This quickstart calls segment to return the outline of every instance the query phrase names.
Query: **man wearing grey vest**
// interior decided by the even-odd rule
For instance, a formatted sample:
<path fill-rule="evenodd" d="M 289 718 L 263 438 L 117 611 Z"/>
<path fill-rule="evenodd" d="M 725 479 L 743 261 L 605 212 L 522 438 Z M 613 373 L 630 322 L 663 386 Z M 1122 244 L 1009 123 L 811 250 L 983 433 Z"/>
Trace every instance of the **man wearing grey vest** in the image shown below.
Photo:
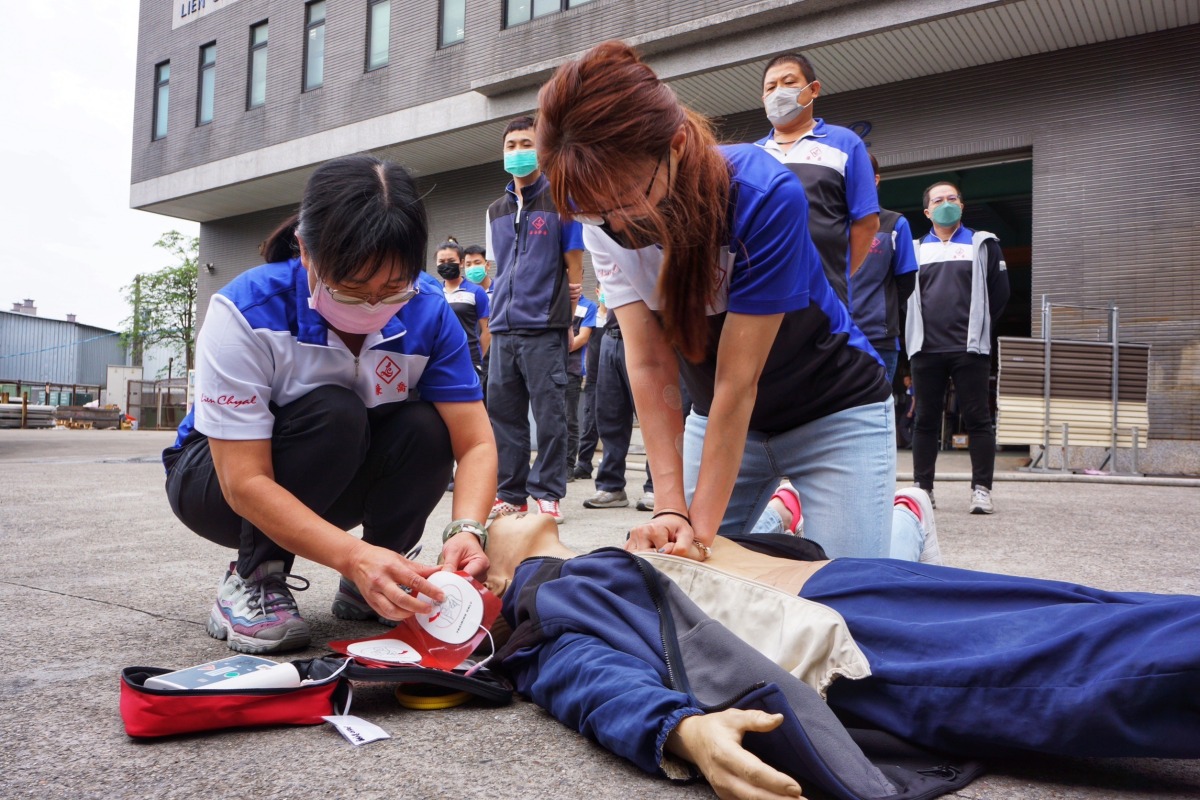
<path fill-rule="evenodd" d="M 995 441 L 990 404 L 990 381 L 992 329 L 1009 299 L 1010 289 L 1005 263 L 996 235 L 983 231 L 972 231 L 961 224 L 963 201 L 960 190 L 950 182 L 938 182 L 925 189 L 923 200 L 924 213 L 932 222 L 931 232 L 914 243 L 919 267 L 917 285 L 909 298 L 906 337 L 916 398 L 916 418 L 912 445 L 915 483 L 932 496 L 947 380 L 953 380 L 969 441 L 972 472 L 971 514 L 994 514 L 991 492 L 995 457 Z"/>

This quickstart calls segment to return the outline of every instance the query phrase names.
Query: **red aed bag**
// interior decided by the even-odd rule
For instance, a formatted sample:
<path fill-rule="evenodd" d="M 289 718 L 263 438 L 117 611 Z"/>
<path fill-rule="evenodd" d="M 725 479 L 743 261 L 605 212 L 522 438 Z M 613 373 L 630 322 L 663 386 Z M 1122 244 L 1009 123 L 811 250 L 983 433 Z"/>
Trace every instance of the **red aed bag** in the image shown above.
<path fill-rule="evenodd" d="M 318 658 L 291 662 L 304 682 L 299 687 L 287 688 L 200 689 L 190 690 L 148 688 L 143 684 L 151 677 L 168 673 L 169 669 L 148 667 L 127 667 L 121 671 L 120 711 L 127 735 L 137 738 L 165 736 L 231 728 L 276 725 L 321 725 L 326 715 L 336 714 L 345 706 L 349 691 L 349 682 L 344 673 L 351 662 L 340 658 Z"/>

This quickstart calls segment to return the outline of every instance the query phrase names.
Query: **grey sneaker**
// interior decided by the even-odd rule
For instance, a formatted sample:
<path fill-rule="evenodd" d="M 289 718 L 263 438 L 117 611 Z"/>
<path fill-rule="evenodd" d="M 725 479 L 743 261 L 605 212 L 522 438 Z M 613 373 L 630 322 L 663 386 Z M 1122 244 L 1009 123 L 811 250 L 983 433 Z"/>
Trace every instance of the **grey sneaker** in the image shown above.
<path fill-rule="evenodd" d="M 369 620 L 375 620 L 384 625 L 391 627 L 397 626 L 398 622 L 394 620 L 389 620 L 376 614 L 362 596 L 355 585 L 343 577 L 339 580 L 339 585 L 332 604 L 332 614 L 339 619 L 360 621 Z"/>
<path fill-rule="evenodd" d="M 639 499 L 636 504 L 636 509 L 640 511 L 646 511 L 650 512 L 654 511 L 655 505 L 655 497 L 653 492 L 645 492 Z"/>
<path fill-rule="evenodd" d="M 937 534 L 936 520 L 932 503 L 932 496 L 917 486 L 895 492 L 897 497 L 905 497 L 918 504 L 921 514 L 921 526 L 924 532 L 924 541 L 919 557 L 919 562 L 940 565 L 944 563 Z"/>
<path fill-rule="evenodd" d="M 226 640 L 231 650 L 252 654 L 279 652 L 307 647 L 311 637 L 309 626 L 300 616 L 291 591 L 308 589 L 307 579 L 284 572 L 283 561 L 269 561 L 262 564 L 245 580 L 236 572 L 236 564 L 231 564 L 218 589 L 218 596 L 211 611 L 206 630 L 213 638 Z M 303 581 L 303 585 L 288 584 L 289 579 Z"/>
<path fill-rule="evenodd" d="M 970 507 L 970 513 L 975 514 L 992 514 L 996 511 L 992 500 L 990 490 L 982 486 L 976 485 L 973 490 Z"/>
<path fill-rule="evenodd" d="M 629 504 L 626 492 L 622 489 L 614 492 L 608 491 L 598 491 L 590 498 L 583 501 L 583 507 L 592 509 L 617 508 L 628 507 Z"/>

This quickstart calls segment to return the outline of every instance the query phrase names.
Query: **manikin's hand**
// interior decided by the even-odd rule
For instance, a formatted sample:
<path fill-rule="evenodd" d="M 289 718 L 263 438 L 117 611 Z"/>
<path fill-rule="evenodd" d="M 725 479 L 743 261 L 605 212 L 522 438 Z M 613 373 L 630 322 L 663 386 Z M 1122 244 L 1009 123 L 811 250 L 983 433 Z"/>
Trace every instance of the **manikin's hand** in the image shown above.
<path fill-rule="evenodd" d="M 490 563 L 480 544 L 479 540 L 474 534 L 464 531 L 451 537 L 445 544 L 442 551 L 442 569 L 449 571 L 465 571 L 477 579 L 482 580 L 488 570 Z"/>
<path fill-rule="evenodd" d="M 425 579 L 439 570 L 438 566 L 415 563 L 390 550 L 360 541 L 345 577 L 354 583 L 365 600 L 381 617 L 390 620 L 401 620 L 418 613 L 428 613 L 433 610 L 429 604 L 417 599 L 417 594 L 422 593 L 438 602 L 444 601 L 444 593 Z"/>
<path fill-rule="evenodd" d="M 703 555 L 697 547 L 693 546 L 695 534 L 689 522 L 681 517 L 671 514 L 658 517 L 631 530 L 625 546 L 626 550 L 635 552 L 650 550 L 699 560 L 703 560 Z"/>
<path fill-rule="evenodd" d="M 762 711 L 731 708 L 720 712 L 686 717 L 669 736 L 666 745 L 670 752 L 696 765 L 704 775 L 719 798 L 746 800 L 773 800 L 802 798 L 800 785 L 793 779 L 767 765 L 742 747 L 743 735 L 748 732 L 769 732 L 783 723 L 783 715 L 772 715 Z"/>

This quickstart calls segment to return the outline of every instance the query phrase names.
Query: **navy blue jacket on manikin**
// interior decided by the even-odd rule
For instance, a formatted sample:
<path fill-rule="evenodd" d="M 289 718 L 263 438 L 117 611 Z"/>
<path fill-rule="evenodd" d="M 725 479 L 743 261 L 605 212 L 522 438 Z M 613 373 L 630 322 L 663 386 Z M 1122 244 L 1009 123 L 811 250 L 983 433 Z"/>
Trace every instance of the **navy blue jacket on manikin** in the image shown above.
<path fill-rule="evenodd" d="M 561 721 L 648 772 L 682 780 L 697 777 L 695 770 L 664 751 L 669 735 L 686 716 L 735 707 L 783 714 L 786 722 L 771 733 L 746 736 L 745 747 L 771 766 L 796 778 L 804 786 L 815 784 L 839 800 L 932 798 L 959 789 L 981 772 L 978 763 L 949 765 L 945 757 L 929 755 L 875 730 L 852 736 L 813 688 L 775 664 L 708 617 L 676 586 L 639 557 L 618 549 L 605 549 L 573 559 L 535 558 L 521 563 L 504 598 L 503 613 L 514 634 L 497 656 L 503 670 L 513 678 L 516 688 Z M 863 749 L 887 754 L 874 764 Z"/>

